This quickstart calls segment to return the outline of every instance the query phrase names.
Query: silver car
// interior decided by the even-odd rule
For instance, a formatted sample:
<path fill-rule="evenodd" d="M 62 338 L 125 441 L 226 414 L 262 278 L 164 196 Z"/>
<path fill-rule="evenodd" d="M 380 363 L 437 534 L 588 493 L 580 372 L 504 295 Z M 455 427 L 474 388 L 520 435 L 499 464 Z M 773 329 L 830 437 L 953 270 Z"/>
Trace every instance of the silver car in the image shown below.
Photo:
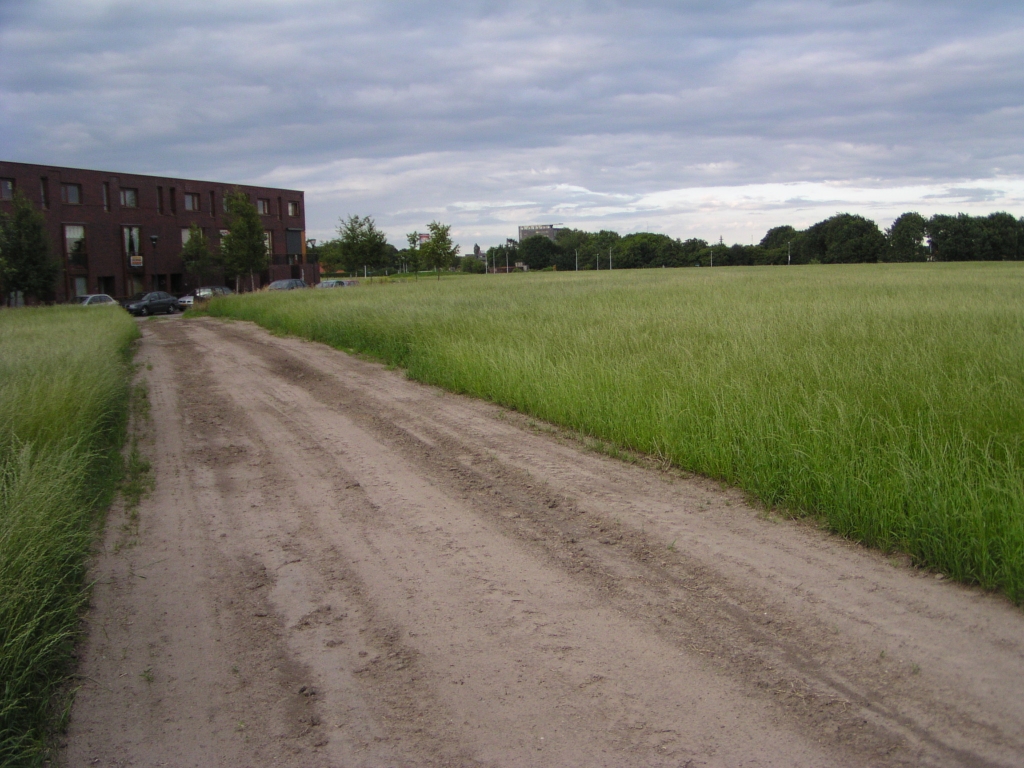
<path fill-rule="evenodd" d="M 76 296 L 72 301 L 73 304 L 83 306 L 105 306 L 116 305 L 117 303 L 113 298 L 106 294 L 94 294 L 92 295 L 84 295 Z"/>

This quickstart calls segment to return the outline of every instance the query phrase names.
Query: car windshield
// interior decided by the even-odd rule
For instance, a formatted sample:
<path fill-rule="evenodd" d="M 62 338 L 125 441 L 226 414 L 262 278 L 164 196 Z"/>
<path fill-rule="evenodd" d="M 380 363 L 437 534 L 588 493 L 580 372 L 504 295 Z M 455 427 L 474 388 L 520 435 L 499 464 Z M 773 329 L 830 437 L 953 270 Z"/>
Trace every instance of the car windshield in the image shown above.
<path fill-rule="evenodd" d="M 145 298 L 147 294 L 141 293 L 136 293 L 131 296 L 129 300 L 133 302 L 141 300 Z"/>
<path fill-rule="evenodd" d="M 73 303 L 78 304 L 84 304 L 88 302 L 89 296 L 77 296 L 73 298 Z"/>

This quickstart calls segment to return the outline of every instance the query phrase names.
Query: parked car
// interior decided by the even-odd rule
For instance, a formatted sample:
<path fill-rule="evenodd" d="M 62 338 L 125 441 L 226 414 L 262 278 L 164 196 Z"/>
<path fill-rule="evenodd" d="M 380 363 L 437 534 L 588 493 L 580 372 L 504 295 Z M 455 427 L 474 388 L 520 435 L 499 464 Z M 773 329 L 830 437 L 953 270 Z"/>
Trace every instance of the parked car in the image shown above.
<path fill-rule="evenodd" d="M 109 306 L 117 303 L 113 298 L 106 294 L 94 294 L 92 295 L 86 295 L 76 296 L 71 303 L 78 305 L 85 306 Z"/>
<path fill-rule="evenodd" d="M 316 287 L 319 288 L 328 288 L 345 287 L 358 285 L 358 282 L 354 280 L 349 280 L 332 278 L 321 281 Z"/>
<path fill-rule="evenodd" d="M 285 279 L 271 282 L 268 287 L 268 290 L 290 290 L 302 288 L 306 288 L 307 284 L 301 279 Z"/>
<path fill-rule="evenodd" d="M 124 308 L 133 315 L 140 316 L 145 316 L 163 312 L 169 314 L 173 313 L 179 309 L 178 301 L 174 296 L 162 291 L 136 294 L 122 303 Z"/>
<path fill-rule="evenodd" d="M 232 290 L 225 286 L 205 286 L 199 288 L 188 294 L 179 298 L 178 303 L 180 308 L 185 308 L 193 306 L 196 300 L 204 301 L 219 295 L 229 295 L 234 294 Z"/>
<path fill-rule="evenodd" d="M 223 295 L 232 295 L 234 292 L 229 288 L 225 286 L 205 286 L 199 288 L 194 291 L 195 298 L 202 300 L 208 300 L 214 296 Z"/>

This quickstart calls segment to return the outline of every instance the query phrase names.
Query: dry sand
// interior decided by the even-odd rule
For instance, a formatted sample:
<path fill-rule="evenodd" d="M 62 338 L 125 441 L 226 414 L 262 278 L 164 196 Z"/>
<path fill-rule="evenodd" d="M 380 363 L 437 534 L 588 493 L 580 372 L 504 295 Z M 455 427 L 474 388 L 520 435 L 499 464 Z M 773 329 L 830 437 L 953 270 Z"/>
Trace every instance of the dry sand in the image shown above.
<path fill-rule="evenodd" d="M 1002 598 L 948 582 L 800 523 L 776 519 L 712 482 L 614 460 L 521 415 L 409 381 L 399 372 L 299 339 L 277 338 L 250 324 L 179 318 L 146 320 L 139 353 L 153 406 L 145 449 L 155 465 L 156 489 L 139 507 L 137 526 L 114 511 L 94 567 L 96 583 L 64 759 L 69 766 L 761 766 L 1024 765 L 1024 614 Z"/>

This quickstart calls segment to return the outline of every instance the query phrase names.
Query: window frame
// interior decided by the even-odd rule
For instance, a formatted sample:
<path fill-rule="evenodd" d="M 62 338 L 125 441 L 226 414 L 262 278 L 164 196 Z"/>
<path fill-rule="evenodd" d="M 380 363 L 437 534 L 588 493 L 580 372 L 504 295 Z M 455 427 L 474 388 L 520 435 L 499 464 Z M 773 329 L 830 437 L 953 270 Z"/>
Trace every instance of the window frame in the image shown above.
<path fill-rule="evenodd" d="M 137 209 L 139 206 L 139 199 L 138 188 L 120 187 L 120 207 L 128 209 Z M 129 198 L 133 199 L 131 203 L 128 202 Z"/>
<path fill-rule="evenodd" d="M 122 247 L 124 255 L 128 259 L 130 267 L 140 267 L 144 266 L 142 249 L 142 237 L 141 226 L 137 225 L 122 225 Z M 133 230 L 136 235 L 135 250 L 134 254 L 129 247 L 130 241 L 129 236 Z M 132 259 L 137 260 L 138 263 L 134 263 Z"/>
<path fill-rule="evenodd" d="M 5 177 L 0 179 L 0 200 L 8 201 L 13 200 L 14 193 L 17 188 L 15 179 Z"/>
<path fill-rule="evenodd" d="M 87 249 L 86 228 L 85 224 L 72 224 L 64 223 L 62 226 L 62 233 L 64 240 L 64 250 L 66 259 L 70 262 L 78 262 L 85 259 L 88 253 Z M 81 231 L 81 236 L 74 238 L 69 237 L 69 229 L 76 228 Z M 75 248 L 71 245 L 75 242 Z"/>
<path fill-rule="evenodd" d="M 288 217 L 299 217 L 299 205 L 298 201 L 288 201 Z"/>
<path fill-rule="evenodd" d="M 257 205 L 256 203 L 257 210 L 260 215 L 270 215 L 270 198 L 257 198 Z"/>
<path fill-rule="evenodd" d="M 82 185 L 78 183 L 66 182 L 61 182 L 61 201 L 63 205 L 83 205 Z M 73 196 L 77 198 L 75 201 L 70 198 Z M 75 194 L 72 195 L 72 190 Z"/>

